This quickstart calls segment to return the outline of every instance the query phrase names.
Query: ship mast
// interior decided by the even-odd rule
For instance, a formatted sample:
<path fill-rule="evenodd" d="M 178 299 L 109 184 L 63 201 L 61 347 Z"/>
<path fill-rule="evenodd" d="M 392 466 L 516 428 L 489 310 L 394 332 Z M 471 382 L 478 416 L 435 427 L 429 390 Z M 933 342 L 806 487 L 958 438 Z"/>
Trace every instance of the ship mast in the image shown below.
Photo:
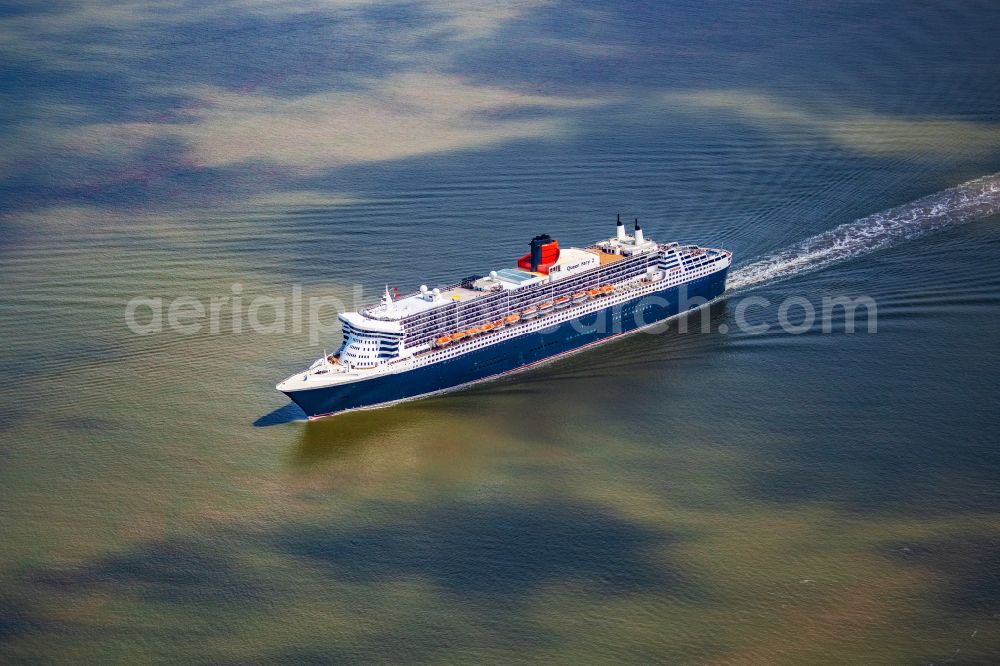
<path fill-rule="evenodd" d="M 395 308 L 393 300 L 387 285 L 386 284 L 385 291 L 383 297 L 383 303 L 385 304 L 386 314 L 394 314 Z"/>

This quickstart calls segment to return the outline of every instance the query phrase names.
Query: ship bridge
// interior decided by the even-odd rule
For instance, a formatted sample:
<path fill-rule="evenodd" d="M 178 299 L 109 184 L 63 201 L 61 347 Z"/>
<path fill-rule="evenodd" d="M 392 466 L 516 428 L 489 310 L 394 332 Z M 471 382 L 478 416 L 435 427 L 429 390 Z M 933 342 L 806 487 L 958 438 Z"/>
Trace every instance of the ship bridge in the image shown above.
<path fill-rule="evenodd" d="M 341 363 L 349 367 L 374 367 L 390 359 L 398 356 L 402 350 L 404 332 L 400 321 L 388 321 L 371 319 L 355 312 L 341 313 L 338 318 L 342 325 L 344 340 L 336 355 Z"/>

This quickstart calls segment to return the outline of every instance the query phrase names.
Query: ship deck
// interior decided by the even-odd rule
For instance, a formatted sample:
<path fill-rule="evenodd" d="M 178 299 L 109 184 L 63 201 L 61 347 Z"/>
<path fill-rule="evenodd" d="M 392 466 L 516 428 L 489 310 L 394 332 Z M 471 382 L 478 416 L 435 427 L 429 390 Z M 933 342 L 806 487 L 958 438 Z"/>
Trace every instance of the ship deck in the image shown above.
<path fill-rule="evenodd" d="M 383 304 L 374 305 L 361 311 L 363 315 L 374 319 L 387 320 L 399 320 L 454 302 L 464 303 L 493 294 L 492 292 L 469 289 L 459 285 L 453 285 L 441 289 L 439 299 L 432 301 L 425 299 L 420 292 L 407 294 L 393 301 L 391 311 Z M 610 253 L 602 251 L 600 247 L 593 245 L 581 250 L 597 255 L 600 261 L 599 267 L 622 261 L 629 258 L 621 254 Z"/>
<path fill-rule="evenodd" d="M 391 313 L 382 305 L 375 306 L 366 311 L 365 314 L 390 319 L 397 320 L 453 302 L 467 302 L 483 296 L 488 293 L 465 288 L 459 285 L 441 289 L 439 300 L 431 301 L 426 299 L 418 292 L 404 296 L 394 301 Z"/>
<path fill-rule="evenodd" d="M 598 247 L 591 247 L 585 248 L 585 251 L 598 255 L 600 261 L 600 265 L 602 266 L 625 259 L 624 255 L 610 253 L 601 251 Z"/>

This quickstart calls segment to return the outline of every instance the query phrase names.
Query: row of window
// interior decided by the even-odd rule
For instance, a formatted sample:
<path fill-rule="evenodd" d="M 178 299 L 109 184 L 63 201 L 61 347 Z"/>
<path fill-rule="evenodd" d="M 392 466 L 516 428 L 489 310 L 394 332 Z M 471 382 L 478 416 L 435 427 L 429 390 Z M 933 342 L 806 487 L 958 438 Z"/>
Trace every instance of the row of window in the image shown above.
<path fill-rule="evenodd" d="M 443 307 L 441 311 L 433 311 L 416 315 L 403 321 L 407 334 L 407 345 L 412 346 L 419 345 L 439 335 L 477 325 L 492 319 L 496 319 L 551 298 L 604 284 L 620 282 L 643 273 L 647 268 L 658 260 L 658 252 L 624 259 L 585 274 L 549 285 L 542 289 L 536 286 L 484 296 L 466 304 L 458 303 Z"/>
<path fill-rule="evenodd" d="M 419 359 L 425 361 L 422 365 L 434 363 L 467 353 L 472 350 L 495 344 L 504 340 L 548 327 L 591 314 L 636 297 L 635 293 L 626 292 L 603 302 L 602 307 L 592 309 L 581 313 L 575 308 L 566 313 L 572 315 L 559 318 L 546 317 L 533 323 L 545 323 L 536 327 L 522 326 L 512 330 L 505 330 L 498 334 L 488 334 L 482 339 L 472 342 L 460 342 L 457 347 L 440 350 Z M 634 287 L 628 291 L 647 291 L 652 292 L 665 288 L 670 288 L 671 285 L 657 284 L 653 286 Z"/>
<path fill-rule="evenodd" d="M 472 350 L 495 344 L 506 339 L 559 324 L 569 320 L 582 317 L 612 306 L 617 303 L 636 298 L 635 291 L 646 291 L 651 293 L 667 288 L 671 288 L 683 282 L 694 284 L 701 281 L 705 277 L 699 276 L 693 281 L 690 276 L 685 276 L 683 280 L 676 280 L 648 285 L 625 287 L 626 292 L 603 302 L 602 307 L 591 309 L 581 313 L 575 308 L 563 314 L 572 315 L 558 318 L 545 317 L 532 323 L 545 323 L 536 327 L 522 326 L 512 330 L 506 330 L 492 334 L 484 334 L 484 338 L 471 342 L 459 343 L 456 347 L 443 349 L 421 357 L 422 365 L 444 361 L 466 353 Z M 624 316 L 629 316 L 631 309 Z M 709 271 L 698 271 L 703 274 Z M 617 315 L 616 319 L 620 319 L 621 315 Z"/>

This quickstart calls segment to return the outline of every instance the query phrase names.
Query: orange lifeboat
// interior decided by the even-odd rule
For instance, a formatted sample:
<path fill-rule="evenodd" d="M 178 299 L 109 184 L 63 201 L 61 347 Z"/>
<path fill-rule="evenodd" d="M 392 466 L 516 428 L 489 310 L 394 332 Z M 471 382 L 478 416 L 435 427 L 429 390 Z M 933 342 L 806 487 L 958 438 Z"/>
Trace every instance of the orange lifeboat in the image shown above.
<path fill-rule="evenodd" d="M 435 341 L 436 345 L 440 346 L 444 346 L 448 344 L 452 341 L 452 336 L 446 335 L 447 336 L 438 337 Z"/>
<path fill-rule="evenodd" d="M 570 304 L 571 298 L 567 295 L 563 295 L 554 299 L 554 308 L 560 309 L 565 307 Z"/>
<path fill-rule="evenodd" d="M 505 317 L 504 321 L 507 325 L 511 325 L 516 323 L 520 320 L 520 316 L 516 314 L 512 314 Z"/>
<path fill-rule="evenodd" d="M 599 288 L 600 292 L 604 294 L 604 295 L 608 295 L 612 293 L 614 289 L 615 288 L 611 285 L 605 285 Z"/>
<path fill-rule="evenodd" d="M 551 301 L 547 301 L 542 303 L 537 306 L 537 309 L 541 312 L 547 311 L 553 307 L 553 303 Z"/>
<path fill-rule="evenodd" d="M 590 289 L 585 292 L 587 296 L 592 298 L 597 296 L 601 293 L 599 289 L 595 288 L 594 289 Z"/>
<path fill-rule="evenodd" d="M 480 327 L 480 331 L 484 333 L 489 332 L 493 330 L 494 326 L 492 323 L 486 323 Z"/>
<path fill-rule="evenodd" d="M 526 320 L 533 319 L 537 317 L 539 313 L 537 307 L 529 307 L 521 312 L 521 316 Z"/>
<path fill-rule="evenodd" d="M 479 333 L 483 331 L 479 327 L 475 327 L 468 329 L 465 331 L 468 336 L 472 337 L 479 334 Z"/>
<path fill-rule="evenodd" d="M 467 334 L 465 331 L 459 331 L 449 336 L 452 341 L 459 341 L 465 338 Z"/>
<path fill-rule="evenodd" d="M 493 325 L 494 329 L 499 329 L 503 327 L 504 325 L 504 321 L 505 320 L 501 319 L 494 322 L 493 321 Z"/>
<path fill-rule="evenodd" d="M 581 303 L 587 300 L 588 296 L 586 292 L 581 291 L 579 292 L 575 292 L 572 296 L 572 302 L 577 303 Z"/>

